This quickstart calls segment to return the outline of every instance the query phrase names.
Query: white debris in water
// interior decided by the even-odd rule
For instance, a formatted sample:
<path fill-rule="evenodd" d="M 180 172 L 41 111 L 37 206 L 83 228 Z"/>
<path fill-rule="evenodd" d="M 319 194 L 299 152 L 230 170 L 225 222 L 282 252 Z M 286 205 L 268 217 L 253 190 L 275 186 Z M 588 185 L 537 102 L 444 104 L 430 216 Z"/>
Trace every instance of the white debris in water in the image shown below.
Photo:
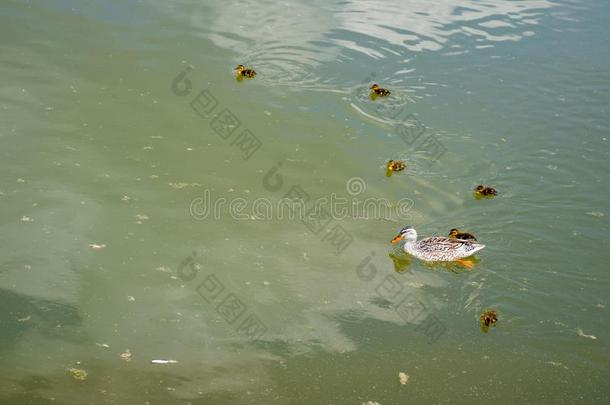
<path fill-rule="evenodd" d="M 404 385 L 407 384 L 410 378 L 411 377 L 407 374 L 403 372 L 399 372 L 398 376 L 399 378 L 400 384 Z"/>
<path fill-rule="evenodd" d="M 592 335 L 585 334 L 582 329 L 578 328 L 577 330 L 577 334 L 578 336 L 588 338 L 593 340 L 597 340 L 597 337 Z"/>
<path fill-rule="evenodd" d="M 98 250 L 106 248 L 106 245 L 104 244 L 99 244 L 91 243 L 93 244 L 89 244 L 88 246 L 93 249 Z"/>
<path fill-rule="evenodd" d="M 125 361 L 131 361 L 132 354 L 130 351 L 130 349 L 126 349 L 123 353 L 120 354 L 120 358 Z"/>
<path fill-rule="evenodd" d="M 154 148 L 151 146 L 144 146 L 143 149 L 146 150 L 151 150 Z"/>
<path fill-rule="evenodd" d="M 142 221 L 147 220 L 149 219 L 148 215 L 142 214 L 137 214 L 136 217 L 137 220 Z"/>
<path fill-rule="evenodd" d="M 363 402 L 362 405 L 382 405 L 378 402 L 374 401 L 366 401 L 368 402 Z"/>
<path fill-rule="evenodd" d="M 21 219 L 22 222 L 34 222 L 34 220 L 30 217 L 26 216 L 22 216 Z"/>
<path fill-rule="evenodd" d="M 107 344 L 103 343 L 96 343 L 96 347 L 97 346 L 105 348 L 109 348 L 111 347 Z"/>
<path fill-rule="evenodd" d="M 187 187 L 199 187 L 202 185 L 198 183 L 194 183 L 176 182 L 171 182 L 167 184 L 174 189 L 181 189 Z"/>
<path fill-rule="evenodd" d="M 544 363 L 557 367 L 563 367 L 564 369 L 568 369 L 568 367 L 564 365 L 560 362 L 550 361 L 548 361 Z"/>
<path fill-rule="evenodd" d="M 25 183 L 25 180 L 21 178 L 18 178 L 17 181 L 19 183 Z"/>
<path fill-rule="evenodd" d="M 135 297 L 131 296 L 128 296 L 127 298 L 129 302 L 134 302 L 136 301 Z"/>
<path fill-rule="evenodd" d="M 588 212 L 585 214 L 590 215 L 596 217 L 604 217 L 605 215 L 604 213 L 600 212 Z"/>
<path fill-rule="evenodd" d="M 121 199 L 122 201 L 129 202 L 132 198 L 126 195 L 124 195 Z"/>
<path fill-rule="evenodd" d="M 152 362 L 150 363 L 155 364 L 174 364 L 179 362 L 175 360 L 171 360 L 155 359 L 150 361 Z"/>
<path fill-rule="evenodd" d="M 265 285 L 269 285 L 272 284 L 268 281 L 264 281 L 263 284 Z"/>
<path fill-rule="evenodd" d="M 31 315 L 29 315 L 23 318 L 18 318 L 17 321 L 20 322 L 25 322 L 30 320 L 31 319 Z"/>
<path fill-rule="evenodd" d="M 160 266 L 156 268 L 156 270 L 161 272 L 168 273 L 172 273 L 172 270 L 169 268 L 164 266 Z"/>

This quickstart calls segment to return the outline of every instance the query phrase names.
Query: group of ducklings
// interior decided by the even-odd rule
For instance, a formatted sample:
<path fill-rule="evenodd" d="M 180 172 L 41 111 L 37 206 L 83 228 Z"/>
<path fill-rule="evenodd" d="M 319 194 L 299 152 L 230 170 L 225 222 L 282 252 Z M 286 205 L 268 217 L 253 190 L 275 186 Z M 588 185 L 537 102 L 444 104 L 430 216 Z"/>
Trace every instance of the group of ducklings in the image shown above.
<path fill-rule="evenodd" d="M 253 68 L 246 68 L 244 65 L 240 64 L 234 69 L 236 72 L 236 77 L 238 80 L 246 78 L 254 78 L 257 73 Z M 382 97 L 386 97 L 390 95 L 391 91 L 387 89 L 381 87 L 375 83 L 370 86 L 370 98 Z"/>
<path fill-rule="evenodd" d="M 495 327 L 498 318 L 495 310 L 486 310 L 480 317 L 481 330 L 486 333 L 491 325 Z M 481 185 L 477 185 L 474 190 L 475 198 L 479 199 L 484 198 L 491 198 L 498 194 L 496 190 L 492 187 Z M 386 165 L 386 174 L 389 178 L 394 172 L 402 172 L 407 166 L 406 162 L 402 160 L 389 160 Z M 257 74 L 253 68 L 248 68 L 240 63 L 235 69 L 237 80 L 254 78 Z M 454 228 L 449 231 L 448 237 L 453 239 L 476 242 L 477 240 L 473 234 L 459 231 L 458 229 Z M 373 83 L 370 88 L 370 98 L 375 99 L 378 97 L 386 97 L 392 94 L 390 90 L 381 87 L 377 84 Z"/>

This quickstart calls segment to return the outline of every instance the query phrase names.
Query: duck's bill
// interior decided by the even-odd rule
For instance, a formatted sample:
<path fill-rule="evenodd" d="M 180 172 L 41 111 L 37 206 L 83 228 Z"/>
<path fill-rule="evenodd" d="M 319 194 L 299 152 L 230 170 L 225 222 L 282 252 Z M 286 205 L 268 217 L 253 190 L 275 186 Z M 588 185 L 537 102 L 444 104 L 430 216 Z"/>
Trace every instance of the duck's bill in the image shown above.
<path fill-rule="evenodd" d="M 401 234 L 398 235 L 392 239 L 391 243 L 394 244 L 398 243 L 399 242 L 403 239 L 403 235 L 399 235 Z"/>

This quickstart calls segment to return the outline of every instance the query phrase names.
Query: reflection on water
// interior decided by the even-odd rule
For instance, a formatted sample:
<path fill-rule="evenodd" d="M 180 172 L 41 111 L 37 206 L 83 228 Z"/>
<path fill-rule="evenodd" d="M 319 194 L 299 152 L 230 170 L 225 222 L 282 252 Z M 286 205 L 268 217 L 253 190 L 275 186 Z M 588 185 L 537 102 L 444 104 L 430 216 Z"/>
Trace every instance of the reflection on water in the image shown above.
<path fill-rule="evenodd" d="M 196 16 L 192 16 L 195 26 L 207 32 L 206 36 L 218 46 L 233 51 L 237 62 L 255 66 L 261 72 L 259 80 L 269 85 L 286 84 L 297 87 L 314 87 L 330 90 L 346 90 L 345 84 L 353 84 L 352 70 L 344 65 L 354 60 L 354 52 L 374 60 L 383 59 L 396 60 L 396 67 L 384 81 L 406 90 L 409 85 L 406 81 L 414 71 L 409 64 L 413 52 L 442 50 L 448 54 L 466 53 L 476 48 L 492 47 L 496 42 L 517 41 L 535 34 L 534 28 L 545 9 L 552 7 L 552 2 L 541 0 L 531 0 L 515 2 L 499 1 L 470 1 L 457 4 L 450 0 L 432 3 L 422 0 L 408 2 L 376 0 L 329 2 L 301 2 L 293 0 L 280 2 L 247 0 L 233 3 L 224 3 L 214 10 L 214 18 L 199 22 Z M 323 70 L 332 77 L 322 77 L 320 65 L 338 63 L 342 68 L 333 71 Z"/>

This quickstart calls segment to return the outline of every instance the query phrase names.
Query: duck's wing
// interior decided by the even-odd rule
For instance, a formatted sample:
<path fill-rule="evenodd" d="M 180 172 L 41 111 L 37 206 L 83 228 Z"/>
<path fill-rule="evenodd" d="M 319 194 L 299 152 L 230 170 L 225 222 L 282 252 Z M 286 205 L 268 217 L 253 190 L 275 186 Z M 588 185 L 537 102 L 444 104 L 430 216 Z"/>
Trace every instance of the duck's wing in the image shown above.
<path fill-rule="evenodd" d="M 430 257 L 442 260 L 449 260 L 468 256 L 473 254 L 477 251 L 482 249 L 485 246 L 475 243 L 474 241 L 468 240 L 454 239 L 446 237 L 430 237 L 417 242 L 417 250 L 429 257 Z"/>

